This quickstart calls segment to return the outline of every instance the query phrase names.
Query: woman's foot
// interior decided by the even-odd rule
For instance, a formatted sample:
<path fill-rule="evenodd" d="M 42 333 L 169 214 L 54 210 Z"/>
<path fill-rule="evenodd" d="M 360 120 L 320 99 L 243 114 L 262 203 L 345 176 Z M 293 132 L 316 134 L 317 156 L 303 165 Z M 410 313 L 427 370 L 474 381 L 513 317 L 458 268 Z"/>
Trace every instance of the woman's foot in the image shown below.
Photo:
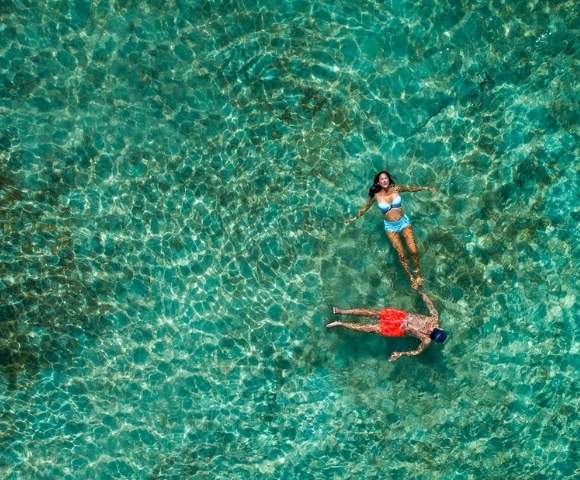
<path fill-rule="evenodd" d="M 423 279 L 419 270 L 414 270 L 410 276 L 410 282 L 413 289 L 418 290 L 423 284 Z"/>
<path fill-rule="evenodd" d="M 326 325 L 327 328 L 333 328 L 341 325 L 341 322 L 335 321 L 336 322 L 332 322 Z"/>
<path fill-rule="evenodd" d="M 418 277 L 411 277 L 410 284 L 411 282 L 411 286 L 414 290 L 418 290 L 420 286 L 419 282 L 418 281 Z"/>
<path fill-rule="evenodd" d="M 332 314 L 334 315 L 338 315 L 339 313 L 339 309 L 336 307 L 332 307 Z"/>

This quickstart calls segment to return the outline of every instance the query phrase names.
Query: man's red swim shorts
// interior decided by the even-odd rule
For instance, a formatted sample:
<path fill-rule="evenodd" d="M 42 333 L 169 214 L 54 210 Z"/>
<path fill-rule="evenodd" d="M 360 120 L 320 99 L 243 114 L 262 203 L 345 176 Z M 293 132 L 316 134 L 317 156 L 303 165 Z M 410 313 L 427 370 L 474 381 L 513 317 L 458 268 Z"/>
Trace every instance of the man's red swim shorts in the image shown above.
<path fill-rule="evenodd" d="M 406 319 L 407 314 L 406 312 L 394 309 L 385 308 L 379 312 L 379 321 L 380 335 L 387 337 L 398 337 L 405 336 L 405 332 L 403 328 L 405 317 Z"/>

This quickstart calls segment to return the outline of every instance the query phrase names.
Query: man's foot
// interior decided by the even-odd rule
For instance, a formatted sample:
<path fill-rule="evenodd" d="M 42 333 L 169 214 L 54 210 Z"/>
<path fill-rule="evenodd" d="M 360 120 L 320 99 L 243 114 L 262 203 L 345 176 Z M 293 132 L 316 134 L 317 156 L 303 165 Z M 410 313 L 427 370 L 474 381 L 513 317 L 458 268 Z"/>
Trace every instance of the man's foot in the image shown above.
<path fill-rule="evenodd" d="M 327 328 L 333 328 L 341 325 L 341 322 L 335 321 L 336 322 L 332 322 L 326 325 Z"/>
<path fill-rule="evenodd" d="M 338 309 L 336 307 L 332 307 L 332 311 L 333 315 L 337 315 L 338 313 Z"/>

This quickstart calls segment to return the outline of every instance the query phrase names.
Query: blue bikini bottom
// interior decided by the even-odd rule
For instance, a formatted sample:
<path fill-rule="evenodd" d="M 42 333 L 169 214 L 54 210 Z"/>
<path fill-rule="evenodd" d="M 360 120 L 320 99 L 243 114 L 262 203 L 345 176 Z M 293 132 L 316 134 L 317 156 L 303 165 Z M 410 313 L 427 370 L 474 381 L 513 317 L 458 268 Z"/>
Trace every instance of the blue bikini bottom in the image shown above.
<path fill-rule="evenodd" d="M 410 226 L 410 221 L 406 214 L 402 218 L 397 221 L 391 222 L 384 219 L 384 228 L 385 232 L 394 232 L 399 233 L 405 228 Z"/>

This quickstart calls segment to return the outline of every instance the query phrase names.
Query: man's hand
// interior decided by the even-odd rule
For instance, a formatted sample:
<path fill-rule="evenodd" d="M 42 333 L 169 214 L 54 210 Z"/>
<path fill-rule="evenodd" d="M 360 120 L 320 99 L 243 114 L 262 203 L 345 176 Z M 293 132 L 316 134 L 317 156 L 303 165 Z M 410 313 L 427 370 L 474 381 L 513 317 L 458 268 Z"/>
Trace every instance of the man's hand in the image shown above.
<path fill-rule="evenodd" d="M 358 219 L 360 217 L 355 216 L 355 217 L 348 219 L 345 223 L 345 225 L 348 225 L 352 223 Z"/>
<path fill-rule="evenodd" d="M 402 355 L 402 353 L 400 352 L 393 352 L 389 357 L 389 362 L 394 362 L 399 359 Z"/>

